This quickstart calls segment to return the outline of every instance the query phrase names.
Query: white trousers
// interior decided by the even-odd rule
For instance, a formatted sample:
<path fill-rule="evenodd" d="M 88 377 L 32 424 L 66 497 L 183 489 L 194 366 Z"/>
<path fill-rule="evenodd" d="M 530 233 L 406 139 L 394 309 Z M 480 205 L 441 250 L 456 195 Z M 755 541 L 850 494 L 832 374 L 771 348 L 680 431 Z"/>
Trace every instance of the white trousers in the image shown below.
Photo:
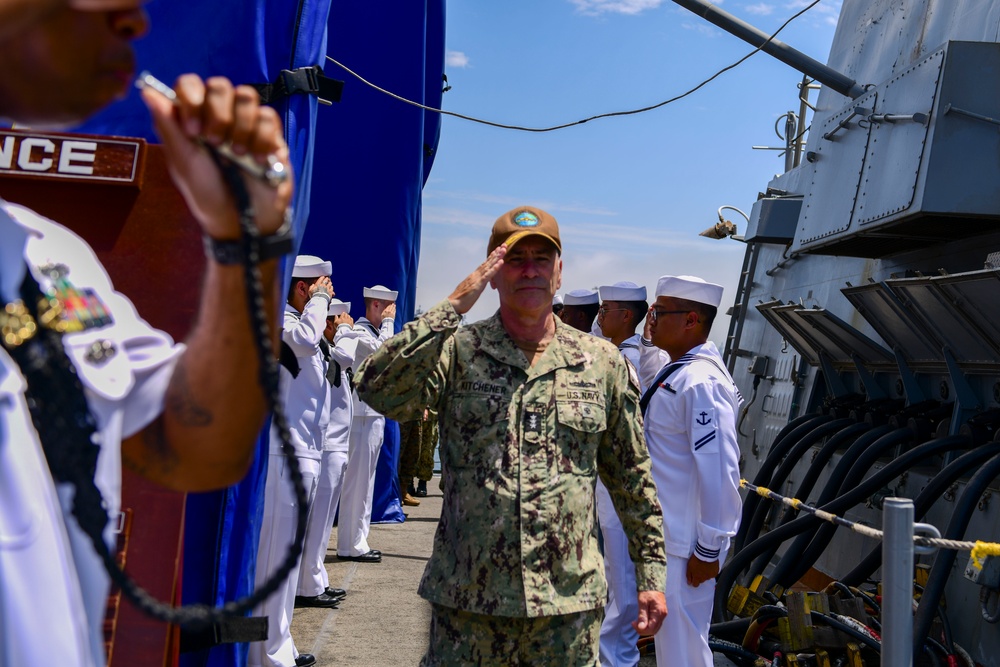
<path fill-rule="evenodd" d="M 265 489 L 264 505 L 255 576 L 255 588 L 261 586 L 282 563 L 294 538 L 297 522 L 297 508 L 286 461 L 283 455 L 273 453 L 269 458 Z M 290 630 L 299 565 L 297 564 L 275 593 L 253 610 L 253 616 L 267 616 L 269 629 L 267 641 L 249 643 L 248 667 L 295 667 L 295 659 L 299 654 L 291 637 Z M 315 495 L 321 460 L 298 458 L 309 503 Z"/>
<path fill-rule="evenodd" d="M 360 556 L 371 550 L 367 541 L 370 529 L 376 467 L 383 440 L 385 419 L 379 415 L 354 417 L 349 439 L 349 456 L 342 486 L 338 527 L 338 554 L 342 556 Z"/>
<path fill-rule="evenodd" d="M 596 485 L 596 497 L 599 522 L 603 538 L 604 550 L 605 572 L 608 585 L 608 599 L 601 628 L 599 650 L 601 667 L 634 667 L 639 663 L 640 655 L 637 646 L 639 635 L 630 624 L 638 618 L 637 584 L 634 565 L 629 554 L 627 538 L 608 491 L 599 478 Z"/>
<path fill-rule="evenodd" d="M 666 598 L 667 616 L 654 639 L 657 667 L 713 667 L 713 657 L 708 645 L 708 637 L 714 601 L 715 579 L 710 579 L 696 587 L 689 586 L 686 579 L 687 559 L 667 554 Z"/>
<path fill-rule="evenodd" d="M 332 531 L 333 519 L 340 501 L 341 487 L 347 465 L 348 451 L 323 451 L 315 498 L 309 510 L 309 520 L 305 537 L 296 594 L 300 596 L 313 597 L 322 594 L 329 585 L 328 573 L 325 567 L 325 560 Z"/>

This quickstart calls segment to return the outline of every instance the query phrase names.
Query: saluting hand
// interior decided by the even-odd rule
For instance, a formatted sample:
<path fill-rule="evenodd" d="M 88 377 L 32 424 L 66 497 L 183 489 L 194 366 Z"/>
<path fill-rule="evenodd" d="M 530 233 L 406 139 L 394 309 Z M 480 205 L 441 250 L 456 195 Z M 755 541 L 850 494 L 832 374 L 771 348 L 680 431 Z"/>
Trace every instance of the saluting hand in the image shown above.
<path fill-rule="evenodd" d="M 346 312 L 333 316 L 333 322 L 335 327 L 338 327 L 342 324 L 346 324 L 350 326 L 353 326 L 354 321 L 350 314 Z"/>
<path fill-rule="evenodd" d="M 394 302 L 385 307 L 382 313 L 382 319 L 394 319 L 396 312 L 396 305 Z"/>
<path fill-rule="evenodd" d="M 320 276 L 309 288 L 309 295 L 311 299 L 316 293 L 322 293 L 331 298 L 335 295 L 331 279 L 325 276 Z"/>
<path fill-rule="evenodd" d="M 492 278 L 503 265 L 503 258 L 508 250 L 506 244 L 500 244 L 488 257 L 482 264 L 457 286 L 448 299 L 455 311 L 461 315 L 469 311 L 476 302 Z"/>

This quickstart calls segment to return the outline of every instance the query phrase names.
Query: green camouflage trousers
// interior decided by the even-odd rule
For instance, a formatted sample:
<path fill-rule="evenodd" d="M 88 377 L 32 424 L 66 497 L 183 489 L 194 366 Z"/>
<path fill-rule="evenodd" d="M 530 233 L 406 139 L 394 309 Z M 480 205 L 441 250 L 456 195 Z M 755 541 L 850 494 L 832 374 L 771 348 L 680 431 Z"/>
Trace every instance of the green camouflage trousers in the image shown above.
<path fill-rule="evenodd" d="M 429 647 L 427 653 L 420 663 L 421 667 L 445 667 L 475 665 L 482 667 L 548 666 L 555 667 L 596 667 L 599 663 L 599 638 L 604 609 L 596 609 L 572 614 L 529 618 L 518 618 L 483 615 L 432 604 Z"/>
<path fill-rule="evenodd" d="M 430 481 L 433 475 L 434 463 L 434 453 L 438 443 L 439 429 L 437 413 L 429 410 L 429 417 L 427 421 L 423 422 L 421 433 L 421 447 L 415 476 L 420 480 L 425 481 Z"/>
<path fill-rule="evenodd" d="M 400 423 L 400 438 L 399 475 L 401 487 L 405 489 L 412 481 L 414 477 L 427 482 L 432 479 L 434 460 L 434 450 L 437 445 L 438 437 L 438 425 L 436 413 L 428 411 L 429 415 L 426 421 L 418 420 Z"/>
<path fill-rule="evenodd" d="M 405 490 L 411 483 L 416 474 L 421 452 L 421 435 L 424 425 L 422 421 L 399 422 L 400 432 L 400 447 L 398 471 L 400 480 L 401 490 Z"/>

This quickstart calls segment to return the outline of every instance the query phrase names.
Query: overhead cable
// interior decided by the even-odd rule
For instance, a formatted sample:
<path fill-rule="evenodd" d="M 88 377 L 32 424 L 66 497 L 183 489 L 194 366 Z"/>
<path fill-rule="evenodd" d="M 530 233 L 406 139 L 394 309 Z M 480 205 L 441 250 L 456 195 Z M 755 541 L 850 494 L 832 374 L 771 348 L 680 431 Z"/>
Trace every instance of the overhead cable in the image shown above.
<path fill-rule="evenodd" d="M 366 85 L 397 100 L 424 110 L 499 128 L 538 133 L 563 129 L 583 124 L 593 120 L 612 117 L 633 115 L 654 110 L 680 100 L 694 93 L 724 73 L 737 67 L 764 48 L 768 44 L 774 40 L 779 33 L 793 21 L 818 4 L 821 0 L 815 0 L 788 19 L 759 46 L 735 62 L 721 69 L 692 88 L 681 94 L 653 105 L 630 110 L 604 113 L 563 124 L 547 127 L 536 128 L 499 123 L 428 106 L 403 97 L 374 84 L 327 54 L 326 59 Z"/>

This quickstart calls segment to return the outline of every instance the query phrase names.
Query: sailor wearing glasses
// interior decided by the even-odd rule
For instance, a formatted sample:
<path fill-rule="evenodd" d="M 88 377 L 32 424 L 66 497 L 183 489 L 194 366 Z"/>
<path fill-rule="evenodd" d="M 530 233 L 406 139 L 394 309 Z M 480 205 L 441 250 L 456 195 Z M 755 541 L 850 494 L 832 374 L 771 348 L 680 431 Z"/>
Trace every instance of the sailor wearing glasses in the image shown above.
<path fill-rule="evenodd" d="M 640 405 L 644 414 L 644 431 L 663 514 L 668 567 L 665 593 L 669 614 L 655 638 L 657 666 L 709 667 L 714 663 L 707 639 L 712 612 L 716 575 L 738 528 L 741 514 L 736 417 L 742 399 L 718 351 L 708 336 L 723 294 L 722 287 L 692 276 L 664 276 L 658 281 L 655 300 L 648 317 L 649 340 L 641 348 L 640 375 L 647 387 Z M 660 351 L 669 355 L 670 363 L 663 365 Z"/>
<path fill-rule="evenodd" d="M 615 510 L 608 491 L 599 478 L 596 485 L 598 517 L 603 537 L 605 575 L 608 582 L 608 596 L 600 639 L 600 667 L 634 667 L 639 663 L 638 634 L 631 624 L 638 614 L 638 603 L 635 570 L 628 551 L 628 539 Z M 641 336 L 634 331 L 644 320 L 648 308 L 646 288 L 624 280 L 612 285 L 599 286 L 598 291 L 601 302 L 597 317 L 597 322 L 603 335 L 617 346 L 623 357 L 638 370 Z"/>

